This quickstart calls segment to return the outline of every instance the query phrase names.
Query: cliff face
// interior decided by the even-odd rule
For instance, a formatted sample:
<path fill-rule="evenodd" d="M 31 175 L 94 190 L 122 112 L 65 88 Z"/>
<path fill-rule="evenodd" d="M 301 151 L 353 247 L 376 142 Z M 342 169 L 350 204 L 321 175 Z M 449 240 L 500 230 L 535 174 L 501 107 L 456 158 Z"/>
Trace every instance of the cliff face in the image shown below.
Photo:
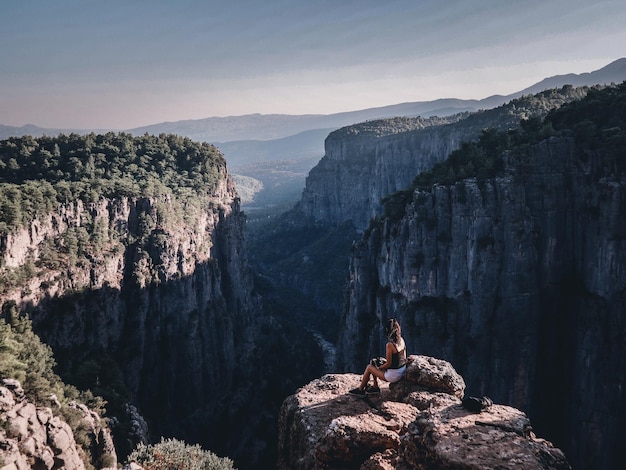
<path fill-rule="evenodd" d="M 465 387 L 463 379 L 446 361 L 424 356 L 410 356 L 405 378 L 395 384 L 383 384 L 380 395 L 372 395 L 365 399 L 348 395 L 348 391 L 359 383 L 360 377 L 353 374 L 331 374 L 313 381 L 285 400 L 281 413 L 278 469 L 348 468 L 373 469 L 481 469 L 488 468 L 561 469 L 565 470 L 570 468 L 562 452 L 533 434 L 529 419 L 519 410 L 504 405 L 491 405 L 479 412 L 470 412 L 461 405 Z"/>
<path fill-rule="evenodd" d="M 471 392 L 493 396 L 495 400 L 526 410 L 539 430 L 562 447 L 576 468 L 615 468 L 625 443 L 617 429 L 626 412 L 621 392 L 626 383 L 624 363 L 626 329 L 623 312 L 626 280 L 626 238 L 624 181 L 596 176 L 610 163 L 602 159 L 580 158 L 573 140 L 555 137 L 531 148 L 525 157 L 505 156 L 505 175 L 480 183 L 470 178 L 449 187 L 434 185 L 431 191 L 416 190 L 404 216 L 399 220 L 381 219 L 353 249 L 350 268 L 349 298 L 340 345 L 340 359 L 347 370 L 358 370 L 364 359 L 383 349 L 382 319 L 398 316 L 410 351 L 441 357 L 451 361 L 463 375 Z"/>
<path fill-rule="evenodd" d="M 325 155 L 310 172 L 298 207 L 303 214 L 330 225 L 337 225 L 350 220 L 358 230 L 364 230 L 372 219 L 380 214 L 380 201 L 385 196 L 410 186 L 414 175 L 431 167 L 437 162 L 443 159 L 463 141 L 476 137 L 476 131 L 442 125 L 447 123 L 436 120 L 415 123 L 415 129 L 397 128 L 392 120 L 388 128 L 382 127 L 376 122 L 357 125 L 331 133 L 325 141 Z"/>
<path fill-rule="evenodd" d="M 506 130 L 518 127 L 520 120 L 546 116 L 548 111 L 574 99 L 584 96 L 586 89 L 575 89 L 570 86 L 559 90 L 548 90 L 539 94 L 515 100 L 497 108 L 472 114 L 461 114 L 444 118 L 399 118 L 362 123 L 335 131 L 328 136 L 325 142 L 325 154 L 316 167 L 311 170 L 306 180 L 306 185 L 297 208 L 301 213 L 327 225 L 335 226 L 350 220 L 357 230 L 365 230 L 372 219 L 382 214 L 381 200 L 390 194 L 410 187 L 415 176 L 419 173 L 431 169 L 435 163 L 443 161 L 464 142 L 474 140 L 487 128 Z"/>
<path fill-rule="evenodd" d="M 230 177 L 223 177 L 211 197 L 202 203 L 203 210 L 175 206 L 169 199 L 147 198 L 101 199 L 94 204 L 68 203 L 53 213 L 35 218 L 28 227 L 3 237 L 0 243 L 4 276 L 15 281 L 4 286 L 0 301 L 5 306 L 15 304 L 32 318 L 35 330 L 53 350 L 64 372 L 74 371 L 83 364 L 106 359 L 118 369 L 131 398 L 150 422 L 153 435 L 197 436 L 199 428 L 206 443 L 224 439 L 224 433 L 206 423 L 217 422 L 229 411 L 220 406 L 220 399 L 231 399 L 238 356 L 257 307 L 253 295 L 244 242 L 244 221 Z"/>

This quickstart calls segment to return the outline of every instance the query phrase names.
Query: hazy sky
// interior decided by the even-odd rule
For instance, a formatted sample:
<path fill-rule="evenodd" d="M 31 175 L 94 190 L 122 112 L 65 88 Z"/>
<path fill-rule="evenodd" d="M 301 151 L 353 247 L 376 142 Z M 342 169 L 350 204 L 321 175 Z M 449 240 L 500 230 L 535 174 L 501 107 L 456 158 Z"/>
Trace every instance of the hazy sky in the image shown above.
<path fill-rule="evenodd" d="M 622 0 L 592 1 L 565 0 L 224 0 L 0 0 L 0 124 L 18 126 L 29 123 L 44 127 L 125 129 L 159 122 L 254 113 L 323 114 L 446 97 L 479 98 L 518 91 L 546 77 L 559 74 L 590 72 L 626 55 L 626 2 Z"/>

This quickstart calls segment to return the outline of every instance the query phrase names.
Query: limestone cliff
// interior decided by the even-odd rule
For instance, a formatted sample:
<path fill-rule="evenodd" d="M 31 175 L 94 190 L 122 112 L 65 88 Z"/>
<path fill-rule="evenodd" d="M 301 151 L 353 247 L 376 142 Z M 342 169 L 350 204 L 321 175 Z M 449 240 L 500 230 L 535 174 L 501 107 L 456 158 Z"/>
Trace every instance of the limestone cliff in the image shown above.
<path fill-rule="evenodd" d="M 253 293 L 244 240 L 245 219 L 232 181 L 222 158 L 216 160 L 218 178 L 211 193 L 190 203 L 167 194 L 147 197 L 129 196 L 102 197 L 91 203 L 78 199 L 67 201 L 52 211 L 36 214 L 27 225 L 1 232 L 0 245 L 1 303 L 3 310 L 16 307 L 31 318 L 36 332 L 53 350 L 63 376 L 84 381 L 81 385 L 93 388 L 113 387 L 116 399 L 129 399 L 138 407 L 149 423 L 152 438 L 173 435 L 219 448 L 223 454 L 230 440 L 229 433 L 219 429 L 219 424 L 241 410 L 239 406 L 223 407 L 224 403 L 243 400 L 235 391 L 242 374 L 235 374 L 239 359 L 253 353 L 255 337 L 246 330 L 254 329 L 253 320 L 260 309 Z M 112 413 L 125 413 L 120 408 Z"/>
<path fill-rule="evenodd" d="M 384 196 L 409 186 L 415 174 L 430 167 L 460 145 L 462 141 L 473 138 L 476 133 L 451 126 L 443 119 L 424 120 L 419 118 L 409 119 L 399 120 L 375 121 L 348 127 L 331 133 L 325 141 L 325 155 L 309 173 L 298 209 L 305 215 L 330 225 L 337 225 L 350 220 L 357 229 L 364 230 L 372 219 L 380 213 L 380 201 Z M 457 120 L 466 116 L 456 116 Z M 405 125 L 399 126 L 398 121 Z"/>
<path fill-rule="evenodd" d="M 444 159 L 463 142 L 476 139 L 485 128 L 510 129 L 518 126 L 520 120 L 544 116 L 549 110 L 585 95 L 585 88 L 575 89 L 570 86 L 559 90 L 549 90 L 536 95 L 518 99 L 494 109 L 471 114 L 467 113 L 444 118 L 399 118 L 368 122 L 343 128 L 330 134 L 325 141 L 325 155 L 310 172 L 297 211 L 326 225 L 336 226 L 350 220 L 357 230 L 366 230 L 370 220 L 382 214 L 381 200 L 386 196 L 411 186 L 414 177 Z"/>
<path fill-rule="evenodd" d="M 386 317 L 398 316 L 410 351 L 449 359 L 462 373 L 470 390 L 527 411 L 538 429 L 564 449 L 577 468 L 618 468 L 625 442 L 618 429 L 626 414 L 622 391 L 626 385 L 624 304 L 626 279 L 625 220 L 626 209 L 625 180 L 612 172 L 613 159 L 581 150 L 572 138 L 551 138 L 522 152 L 505 154 L 502 176 L 482 181 L 472 178 L 447 186 L 434 184 L 430 190 L 415 190 L 403 216 L 396 220 L 390 217 L 371 227 L 362 241 L 354 246 L 350 269 L 349 297 L 339 354 L 347 371 L 361 368 L 362 359 L 382 349 L 381 324 Z"/>
<path fill-rule="evenodd" d="M 491 405 L 478 413 L 469 411 L 461 406 L 465 388 L 464 380 L 446 361 L 424 356 L 410 356 L 405 378 L 395 384 L 383 384 L 380 395 L 373 395 L 365 399 L 348 395 L 347 391 L 358 384 L 360 377 L 353 374 L 330 374 L 311 382 L 286 400 L 281 411 L 278 469 L 319 469 L 324 468 L 347 469 L 484 469 L 488 468 L 517 469 L 570 469 L 563 453 L 548 442 L 535 436 L 528 418 L 518 410 L 504 405 Z"/>

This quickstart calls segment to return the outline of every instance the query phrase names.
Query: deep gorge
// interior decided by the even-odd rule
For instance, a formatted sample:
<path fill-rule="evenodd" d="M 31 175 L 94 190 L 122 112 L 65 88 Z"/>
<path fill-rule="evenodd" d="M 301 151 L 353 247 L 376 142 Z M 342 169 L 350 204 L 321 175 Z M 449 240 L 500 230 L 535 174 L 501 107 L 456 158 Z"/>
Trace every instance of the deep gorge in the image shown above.
<path fill-rule="evenodd" d="M 360 372 L 365 358 L 379 354 L 382 344 L 381 324 L 392 315 L 400 319 L 411 352 L 448 359 L 467 381 L 469 391 L 527 411 L 539 432 L 562 448 L 576 468 L 616 467 L 623 458 L 619 424 L 626 414 L 621 395 L 626 379 L 622 359 L 626 353 L 625 286 L 626 195 L 624 189 L 624 85 L 603 90 L 563 87 L 489 111 L 442 120 L 400 119 L 371 122 L 343 129 L 328 136 L 325 157 L 309 175 L 301 203 L 251 238 L 223 157 L 215 149 L 170 136 L 132 138 L 122 135 L 29 139 L 4 141 L 3 164 L 19 177 L 20 162 L 43 160 L 23 171 L 35 173 L 56 157 L 63 163 L 56 173 L 77 174 L 75 180 L 52 181 L 37 188 L 28 177 L 19 183 L 2 180 L 4 197 L 2 209 L 2 313 L 16 309 L 32 318 L 35 330 L 54 351 L 63 377 L 103 395 L 121 422 L 124 402 L 134 403 L 148 421 L 152 440 L 171 434 L 233 458 L 242 469 L 275 462 L 278 408 L 286 396 L 325 371 L 317 333 L 338 346 L 337 372 Z M 108 166 L 107 154 L 129 158 L 120 168 Z M 128 452 L 125 424 L 118 428 L 119 445 Z M 36 204 L 46 194 L 52 202 L 43 210 Z"/>
<path fill-rule="evenodd" d="M 302 200 L 272 231 L 272 236 L 316 230 L 329 234 L 360 232 L 345 258 L 343 253 L 324 254 L 315 244 L 300 246 L 291 264 L 295 279 L 308 279 L 309 273 L 334 258 L 336 271 L 326 268 L 327 274 L 347 288 L 333 293 L 339 306 L 334 315 L 341 318 L 338 345 L 339 371 L 361 373 L 364 358 L 378 355 L 384 343 L 383 320 L 395 315 L 405 327 L 407 342 L 415 352 L 449 360 L 468 382 L 468 391 L 526 410 L 540 433 L 562 448 L 575 468 L 616 468 L 623 459 L 623 439 L 619 437 L 619 423 L 626 411 L 620 398 L 626 375 L 621 359 L 626 350 L 623 305 L 625 290 L 623 245 L 625 238 L 624 141 L 623 86 L 590 92 L 592 96 L 567 106 L 563 96 L 547 105 L 551 91 L 541 95 L 540 113 L 533 115 L 532 97 L 525 107 L 514 101 L 492 113 L 496 124 L 503 115 L 509 120 L 496 131 L 485 132 L 469 118 L 445 125 L 393 132 L 391 120 L 358 125 L 333 133 L 326 140 L 326 155 L 308 177 Z M 441 143 L 462 131 L 476 144 Z M 382 188 L 406 188 L 394 194 L 372 194 Z M 475 116 L 484 126 L 490 111 Z M 336 266 L 347 261 L 349 269 L 343 272 Z M 297 264 L 305 253 L 309 264 Z M 279 272 L 285 261 L 274 266 Z M 303 288 L 304 295 L 316 296 Z"/>

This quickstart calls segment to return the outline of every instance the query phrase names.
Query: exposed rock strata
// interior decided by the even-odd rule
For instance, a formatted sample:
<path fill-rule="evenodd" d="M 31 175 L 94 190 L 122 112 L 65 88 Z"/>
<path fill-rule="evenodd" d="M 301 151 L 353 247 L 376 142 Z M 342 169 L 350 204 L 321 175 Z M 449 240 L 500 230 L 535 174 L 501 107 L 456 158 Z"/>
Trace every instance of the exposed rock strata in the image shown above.
<path fill-rule="evenodd" d="M 446 159 L 451 152 L 459 148 L 463 142 L 474 140 L 487 128 L 506 130 L 518 127 L 520 120 L 544 116 L 550 110 L 574 99 L 584 96 L 586 89 L 565 87 L 560 90 L 549 90 L 527 99 L 516 100 L 494 109 L 470 114 L 461 114 L 444 118 L 399 118 L 362 123 L 340 129 L 330 134 L 325 141 L 325 155 L 310 172 L 297 210 L 306 216 L 326 225 L 335 226 L 350 221 L 357 230 L 365 230 L 372 219 L 382 214 L 381 200 L 387 196 L 411 186 L 413 180 L 418 173 L 431 169 L 433 165 Z"/>
<path fill-rule="evenodd" d="M 109 358 L 116 363 L 133 400 L 151 423 L 153 435 L 176 434 L 182 438 L 191 437 L 200 426 L 207 441 L 224 438 L 215 427 L 206 424 L 230 411 L 220 406 L 220 399 L 229 399 L 234 384 L 237 361 L 252 345 L 245 345 L 246 332 L 258 308 L 252 289 L 244 238 L 245 217 L 239 209 L 239 203 L 232 180 L 225 175 L 210 198 L 200 202 L 201 209 L 177 206 L 167 199 L 130 198 L 104 199 L 89 205 L 78 201 L 64 205 L 56 212 L 36 217 L 28 227 L 3 236 L 0 244 L 3 270 L 19 272 L 30 269 L 25 283 L 7 287 L 0 294 L 0 304 L 15 304 L 32 318 L 35 331 L 53 349 L 58 362 L 67 371 L 89 359 Z M 97 249 L 88 242 L 73 260 L 67 250 L 69 235 L 79 229 L 91 235 L 99 229 L 103 239 Z"/>
<path fill-rule="evenodd" d="M 607 163 L 600 158 L 580 159 L 573 140 L 553 138 L 531 148 L 525 157 L 505 156 L 505 175 L 479 184 L 474 178 L 448 187 L 436 185 L 429 191 L 415 191 L 403 219 L 387 220 L 371 228 L 362 242 L 355 246 L 351 258 L 349 300 L 338 358 L 347 370 L 357 370 L 362 359 L 383 348 L 382 319 L 397 315 L 410 351 L 446 358 L 455 364 L 475 394 L 488 394 L 501 403 L 510 404 L 528 412 L 537 428 L 564 449 L 577 468 L 615 468 L 625 442 L 619 429 L 626 414 L 622 391 L 626 387 L 624 307 L 626 276 L 625 181 L 598 177 Z"/>
<path fill-rule="evenodd" d="M 85 455 L 81 448 L 77 445 L 71 428 L 62 418 L 54 415 L 51 408 L 37 406 L 25 399 L 23 391 L 18 381 L 5 379 L 0 386 L 0 423 L 4 423 L 0 430 L 0 464 L 3 470 L 19 470 L 32 468 L 43 469 L 71 469 L 78 470 L 85 469 L 85 462 L 96 464 L 105 461 L 110 468 L 117 468 L 117 459 L 111 436 L 107 428 L 103 426 L 99 417 L 84 406 L 76 405 L 76 409 L 82 414 L 82 426 L 87 432 L 94 455 Z"/>
<path fill-rule="evenodd" d="M 397 384 L 383 384 L 381 395 L 369 397 L 372 407 L 366 400 L 346 394 L 359 382 L 360 377 L 353 374 L 329 374 L 306 385 L 285 401 L 281 414 L 278 469 L 318 469 L 325 468 L 348 469 L 424 469 L 433 468 L 470 470 L 491 468 L 566 469 L 570 468 L 562 452 L 546 441 L 534 437 L 528 418 L 520 411 L 507 406 L 495 405 L 478 414 L 467 411 L 460 405 L 466 384 L 448 362 L 424 356 L 410 356 L 406 377 Z"/>

